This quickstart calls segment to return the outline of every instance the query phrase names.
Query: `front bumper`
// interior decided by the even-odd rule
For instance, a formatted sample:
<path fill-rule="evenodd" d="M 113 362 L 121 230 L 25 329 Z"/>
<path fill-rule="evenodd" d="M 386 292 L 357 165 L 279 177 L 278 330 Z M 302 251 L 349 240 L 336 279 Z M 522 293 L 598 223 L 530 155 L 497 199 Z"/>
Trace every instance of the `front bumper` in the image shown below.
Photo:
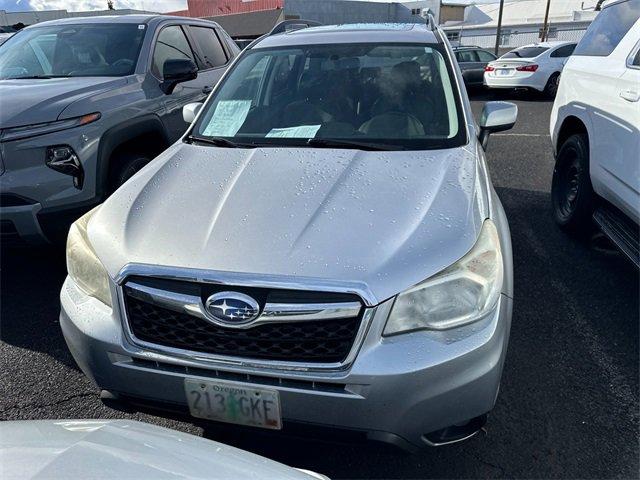
<path fill-rule="evenodd" d="M 32 244 L 42 244 L 51 241 L 57 242 L 65 239 L 69 224 L 100 201 L 96 189 L 96 167 L 99 132 L 97 124 L 85 127 L 70 129 L 43 135 L 4 142 L 0 142 L 0 154 L 3 170 L 0 174 L 0 217 L 3 222 L 3 235 L 8 241 L 14 239 Z M 85 180 L 82 189 L 75 188 L 72 176 L 53 170 L 46 165 L 46 157 L 47 147 L 66 145 L 71 147 L 81 160 L 85 176 Z"/>
<path fill-rule="evenodd" d="M 144 350 L 129 343 L 124 336 L 117 304 L 113 310 L 78 290 L 73 281 L 67 279 L 62 289 L 60 322 L 65 339 L 78 365 L 100 388 L 116 393 L 162 403 L 185 406 L 184 378 L 235 379 L 260 387 L 274 388 L 279 391 L 285 428 L 288 421 L 366 432 L 371 439 L 422 446 L 426 445 L 424 435 L 485 414 L 493 408 L 498 391 L 510 330 L 512 300 L 503 295 L 494 311 L 479 322 L 452 330 L 439 332 L 420 331 L 385 338 L 381 336 L 392 302 L 386 302 L 377 307 L 370 328 L 353 363 L 345 370 L 286 371 L 209 362 L 205 360 L 180 358 Z"/>

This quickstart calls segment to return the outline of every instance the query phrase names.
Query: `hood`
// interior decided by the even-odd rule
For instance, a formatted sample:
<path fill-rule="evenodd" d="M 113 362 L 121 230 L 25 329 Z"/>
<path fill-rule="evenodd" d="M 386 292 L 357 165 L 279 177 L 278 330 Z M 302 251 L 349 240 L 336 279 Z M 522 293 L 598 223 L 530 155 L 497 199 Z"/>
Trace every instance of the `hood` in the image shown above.
<path fill-rule="evenodd" d="M 65 108 L 76 101 L 99 92 L 117 87 L 126 83 L 126 79 L 122 78 L 88 77 L 77 77 L 75 78 L 31 79 L 22 79 L 0 80 L 0 129 L 49 122 L 57 120 Z"/>
<path fill-rule="evenodd" d="M 474 244 L 486 214 L 486 197 L 478 180 L 476 154 L 465 148 L 436 151 L 406 152 L 367 152 L 352 150 L 290 148 L 251 149 L 228 149 L 176 144 L 155 160 L 105 202 L 89 224 L 89 237 L 102 262 L 113 277 L 128 263 L 146 264 L 250 274 L 314 279 L 363 285 L 372 301 L 380 302 L 429 277 L 463 256 Z"/>
<path fill-rule="evenodd" d="M 68 421 L 38 421 L 4 422 L 0 425 L 0 462 L 3 480 L 72 479 L 246 479 L 252 478 L 269 479 L 309 480 L 316 477 L 259 456 L 238 449 L 190 435 L 134 421 L 72 420 Z"/>

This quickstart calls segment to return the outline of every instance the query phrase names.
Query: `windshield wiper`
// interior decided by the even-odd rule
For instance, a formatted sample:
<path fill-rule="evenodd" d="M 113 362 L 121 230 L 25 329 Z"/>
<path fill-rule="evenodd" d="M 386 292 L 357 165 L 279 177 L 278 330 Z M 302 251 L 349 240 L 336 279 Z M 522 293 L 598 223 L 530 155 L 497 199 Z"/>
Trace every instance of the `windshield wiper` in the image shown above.
<path fill-rule="evenodd" d="M 247 145 L 242 145 L 221 137 L 201 137 L 190 135 L 188 138 L 189 141 L 193 143 L 200 143 L 226 148 L 238 148 L 241 146 L 245 146 Z"/>
<path fill-rule="evenodd" d="M 367 151 L 384 151 L 405 150 L 405 148 L 401 146 L 366 142 L 350 140 L 342 140 L 319 138 L 312 138 L 307 141 L 307 145 L 315 147 L 326 148 L 340 148 L 355 149 Z"/>

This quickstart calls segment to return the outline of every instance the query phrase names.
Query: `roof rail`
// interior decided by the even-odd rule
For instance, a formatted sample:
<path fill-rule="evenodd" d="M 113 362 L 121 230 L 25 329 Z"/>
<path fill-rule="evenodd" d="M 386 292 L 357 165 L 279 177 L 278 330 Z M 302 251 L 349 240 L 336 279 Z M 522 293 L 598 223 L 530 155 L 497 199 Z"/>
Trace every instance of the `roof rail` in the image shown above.
<path fill-rule="evenodd" d="M 297 30 L 322 25 L 320 22 L 308 20 L 298 19 L 290 19 L 278 23 L 266 36 L 271 36 L 273 35 L 288 32 L 286 31 Z"/>

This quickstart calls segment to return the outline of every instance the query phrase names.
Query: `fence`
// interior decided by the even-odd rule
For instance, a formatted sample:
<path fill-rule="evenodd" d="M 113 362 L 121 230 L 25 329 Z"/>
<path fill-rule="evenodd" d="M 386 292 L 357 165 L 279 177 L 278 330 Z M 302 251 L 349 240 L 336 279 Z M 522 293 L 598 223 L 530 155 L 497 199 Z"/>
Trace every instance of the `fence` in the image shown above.
<path fill-rule="evenodd" d="M 496 33 L 484 32 L 477 30 L 454 30 L 446 29 L 447 38 L 455 45 L 473 45 L 485 48 L 494 48 L 496 39 Z M 524 28 L 515 29 L 506 27 L 501 30 L 500 50 L 506 50 L 540 41 L 541 28 L 537 29 L 529 27 L 525 30 Z M 564 27 L 563 28 L 551 26 L 548 33 L 547 40 L 552 41 L 572 41 L 576 42 L 580 40 L 587 29 L 587 24 L 570 28 Z"/>

